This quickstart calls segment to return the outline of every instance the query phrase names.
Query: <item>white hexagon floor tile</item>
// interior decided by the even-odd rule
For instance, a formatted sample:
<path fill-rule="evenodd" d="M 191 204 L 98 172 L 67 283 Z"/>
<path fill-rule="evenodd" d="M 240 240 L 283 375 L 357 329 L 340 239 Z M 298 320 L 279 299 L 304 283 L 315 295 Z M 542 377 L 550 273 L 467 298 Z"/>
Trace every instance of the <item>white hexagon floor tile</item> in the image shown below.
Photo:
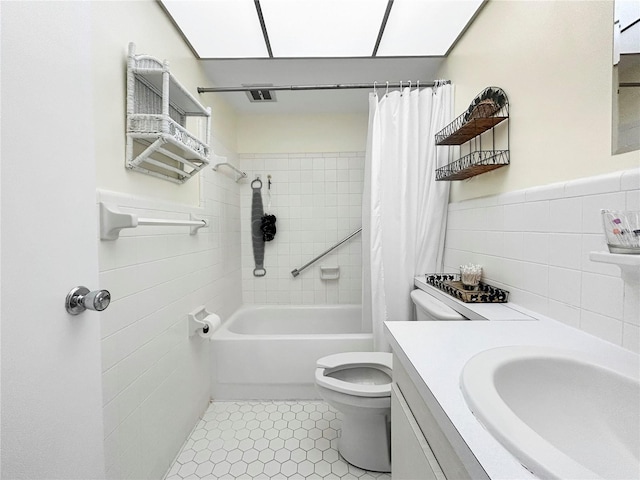
<path fill-rule="evenodd" d="M 240 402 L 213 402 L 197 425 L 166 475 L 165 480 L 301 479 L 372 480 L 390 480 L 390 474 L 362 470 L 347 463 L 338 453 L 337 448 L 341 416 L 324 401 L 282 401 Z"/>

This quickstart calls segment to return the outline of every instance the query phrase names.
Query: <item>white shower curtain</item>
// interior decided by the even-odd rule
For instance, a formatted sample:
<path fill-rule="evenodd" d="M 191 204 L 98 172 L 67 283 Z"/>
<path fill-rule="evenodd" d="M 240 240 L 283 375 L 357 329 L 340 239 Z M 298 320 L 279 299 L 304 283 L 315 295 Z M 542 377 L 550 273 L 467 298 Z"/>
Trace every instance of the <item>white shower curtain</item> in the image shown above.
<path fill-rule="evenodd" d="M 394 91 L 384 95 L 379 99 L 376 92 L 369 95 L 369 127 L 364 177 L 363 204 L 363 323 L 371 326 L 374 336 L 374 348 L 378 351 L 389 351 L 389 346 L 383 331 L 383 321 L 412 320 L 413 311 L 410 295 L 415 275 L 441 271 L 443 256 L 449 186 L 448 182 L 435 182 L 435 169 L 447 162 L 447 148 L 435 146 L 434 135 L 451 120 L 453 105 L 453 85 L 441 85 L 435 88 Z"/>

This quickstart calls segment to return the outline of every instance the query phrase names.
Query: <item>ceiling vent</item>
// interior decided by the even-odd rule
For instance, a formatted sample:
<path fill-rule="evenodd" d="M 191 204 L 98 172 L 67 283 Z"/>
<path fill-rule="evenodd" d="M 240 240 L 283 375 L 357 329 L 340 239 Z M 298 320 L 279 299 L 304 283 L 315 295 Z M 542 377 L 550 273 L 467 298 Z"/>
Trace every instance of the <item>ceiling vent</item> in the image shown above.
<path fill-rule="evenodd" d="M 269 90 L 268 87 L 273 86 L 272 84 L 254 85 L 249 85 L 243 84 L 243 86 L 250 88 L 246 92 L 248 98 L 251 103 L 277 102 L 275 91 Z"/>

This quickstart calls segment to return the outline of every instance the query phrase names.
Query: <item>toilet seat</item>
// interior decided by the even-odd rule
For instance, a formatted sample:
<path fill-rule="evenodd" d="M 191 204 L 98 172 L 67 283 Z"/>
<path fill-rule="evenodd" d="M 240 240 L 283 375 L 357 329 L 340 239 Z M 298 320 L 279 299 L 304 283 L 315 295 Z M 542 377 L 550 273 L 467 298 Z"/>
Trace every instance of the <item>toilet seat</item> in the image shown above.
<path fill-rule="evenodd" d="M 391 388 L 391 382 L 383 384 L 374 385 L 349 382 L 328 376 L 330 374 L 337 371 L 355 368 L 368 368 L 380 370 L 387 374 L 391 380 L 392 368 L 392 354 L 385 352 L 349 352 L 337 354 L 329 355 L 318 360 L 315 375 L 316 384 L 322 387 L 349 395 L 364 397 L 386 397 L 390 396 Z"/>

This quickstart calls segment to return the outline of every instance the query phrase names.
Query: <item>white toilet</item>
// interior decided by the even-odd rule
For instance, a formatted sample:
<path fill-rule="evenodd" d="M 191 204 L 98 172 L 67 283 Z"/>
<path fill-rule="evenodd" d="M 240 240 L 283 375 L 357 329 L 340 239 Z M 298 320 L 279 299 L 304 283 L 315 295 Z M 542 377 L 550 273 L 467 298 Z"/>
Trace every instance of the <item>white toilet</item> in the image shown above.
<path fill-rule="evenodd" d="M 320 394 L 329 404 L 342 413 L 341 437 L 339 438 L 338 449 L 343 458 L 350 463 L 365 470 L 384 472 L 391 472 L 390 441 L 390 427 L 392 368 L 392 354 L 385 352 L 349 352 L 326 356 L 317 361 L 315 376 L 316 386 Z M 435 298 L 420 290 L 413 290 L 410 295 L 416 308 L 418 320 L 464 320 L 465 318 Z"/>
<path fill-rule="evenodd" d="M 392 354 L 385 352 L 347 352 L 327 356 L 318 360 L 315 375 L 315 383 L 320 394 L 329 404 L 342 413 L 341 437 L 338 442 L 338 449 L 343 458 L 350 463 L 362 469 L 383 472 L 390 472 L 390 437 L 389 433 L 390 399 L 392 376 Z"/>
<path fill-rule="evenodd" d="M 454 320 L 466 320 L 466 318 L 436 298 L 419 289 L 415 289 L 411 291 L 411 298 L 415 306 L 418 321 L 431 321 Z"/>

